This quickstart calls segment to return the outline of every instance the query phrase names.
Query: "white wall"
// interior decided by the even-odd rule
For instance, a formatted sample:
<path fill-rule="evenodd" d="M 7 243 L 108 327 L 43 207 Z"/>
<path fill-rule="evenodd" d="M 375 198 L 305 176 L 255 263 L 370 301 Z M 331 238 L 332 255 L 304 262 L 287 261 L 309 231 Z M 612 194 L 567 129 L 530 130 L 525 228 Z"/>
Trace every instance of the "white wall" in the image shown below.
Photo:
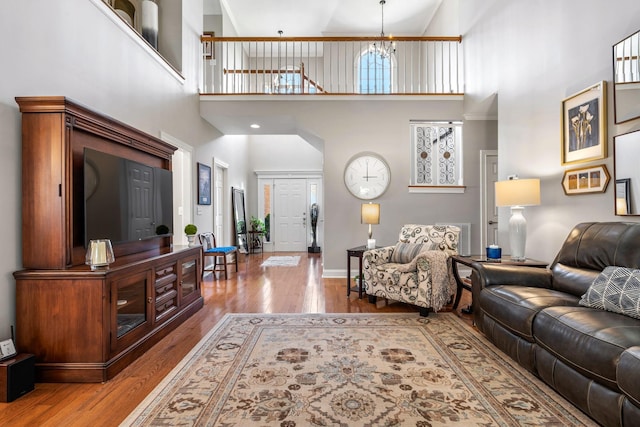
<path fill-rule="evenodd" d="M 202 0 L 183 0 L 182 12 L 183 26 L 183 79 L 167 69 L 130 29 L 116 23 L 104 12 L 104 5 L 98 0 L 60 0 L 54 2 L 35 0 L 2 3 L 0 14 L 0 32 L 2 60 L 0 94 L 0 175 L 4 184 L 0 189 L 0 198 L 5 206 L 0 212 L 1 222 L 4 226 L 3 242 L 0 246 L 0 337 L 9 336 L 9 325 L 15 322 L 15 282 L 11 273 L 21 268 L 21 165 L 21 119 L 14 96 L 64 95 L 93 109 L 156 136 L 163 130 L 183 141 L 196 146 L 213 140 L 219 134 L 200 118 L 197 88 L 200 70 L 198 63 L 200 52 L 198 38 L 202 30 Z"/>
<path fill-rule="evenodd" d="M 249 136 L 220 136 L 208 144 L 203 145 L 197 148 L 195 156 L 195 161 L 211 166 L 213 171 L 214 160 L 230 165 L 227 173 L 224 194 L 225 213 L 226 217 L 224 227 L 224 237 L 219 244 L 230 244 L 234 243 L 232 210 L 231 187 L 245 189 L 245 199 L 247 190 L 254 177 L 248 166 L 249 150 Z M 198 205 L 195 210 L 194 223 L 200 231 L 213 231 L 214 212 L 213 205 Z"/>
<path fill-rule="evenodd" d="M 499 175 L 504 180 L 508 174 L 517 174 L 521 177 L 541 177 L 542 206 L 527 208 L 525 213 L 528 223 L 527 256 L 551 262 L 571 228 L 581 221 L 620 221 L 613 213 L 613 182 L 604 194 L 565 196 L 561 186 L 564 169 L 560 160 L 560 112 L 563 99 L 601 80 L 612 81 L 612 45 L 640 28 L 640 3 L 636 0 L 620 0 L 613 2 L 597 0 L 545 0 L 529 1 L 491 0 L 480 2 L 473 0 L 459 0 L 467 69 L 465 112 L 483 112 L 497 92 Z M 640 128 L 640 120 L 617 126 L 613 123 L 612 86 L 608 90 L 608 130 L 609 158 L 591 164 L 605 163 L 613 175 L 613 135 Z M 500 243 L 508 248 L 508 208 L 500 208 Z"/>

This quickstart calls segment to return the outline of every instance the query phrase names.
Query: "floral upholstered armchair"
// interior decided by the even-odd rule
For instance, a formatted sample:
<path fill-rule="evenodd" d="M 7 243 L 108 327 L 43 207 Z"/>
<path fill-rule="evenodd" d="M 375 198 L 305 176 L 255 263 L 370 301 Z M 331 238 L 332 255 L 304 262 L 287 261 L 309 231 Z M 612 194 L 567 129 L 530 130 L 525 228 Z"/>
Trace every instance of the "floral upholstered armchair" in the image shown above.
<path fill-rule="evenodd" d="M 375 303 L 377 297 L 408 303 L 420 307 L 420 315 L 427 316 L 429 308 L 437 312 L 450 300 L 456 289 L 450 256 L 457 253 L 460 229 L 456 226 L 444 225 L 440 226 L 408 224 L 402 227 L 398 241 L 395 245 L 366 251 L 363 256 L 364 287 L 371 303 Z"/>

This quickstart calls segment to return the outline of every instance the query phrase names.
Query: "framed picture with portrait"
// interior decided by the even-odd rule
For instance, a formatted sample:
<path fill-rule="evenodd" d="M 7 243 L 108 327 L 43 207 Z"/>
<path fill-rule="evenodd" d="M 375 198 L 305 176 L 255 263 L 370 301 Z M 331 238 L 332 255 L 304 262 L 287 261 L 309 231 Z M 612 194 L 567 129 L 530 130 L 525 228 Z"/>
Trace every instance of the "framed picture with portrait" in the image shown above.
<path fill-rule="evenodd" d="M 605 164 L 575 169 L 565 171 L 562 184 L 565 194 L 570 195 L 574 195 L 588 193 L 600 193 L 606 191 L 610 178 L 609 173 Z"/>
<path fill-rule="evenodd" d="M 211 205 L 211 167 L 198 162 L 197 166 L 198 190 L 198 205 Z"/>
<path fill-rule="evenodd" d="M 606 100 L 606 82 L 602 81 L 590 87 L 563 100 L 562 104 L 561 163 L 565 165 L 602 159 L 607 157 L 606 123 L 607 119 Z"/>

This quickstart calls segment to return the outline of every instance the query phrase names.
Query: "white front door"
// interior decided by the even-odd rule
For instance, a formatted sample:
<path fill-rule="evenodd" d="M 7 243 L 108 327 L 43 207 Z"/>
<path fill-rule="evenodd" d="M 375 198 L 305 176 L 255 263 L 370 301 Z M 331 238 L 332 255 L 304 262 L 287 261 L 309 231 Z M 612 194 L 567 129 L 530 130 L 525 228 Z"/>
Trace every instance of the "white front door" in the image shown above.
<path fill-rule="evenodd" d="M 287 252 L 292 251 L 299 252 L 307 250 L 307 234 L 306 179 L 275 179 L 274 184 L 275 195 L 274 206 L 275 232 L 275 251 L 282 252 Z"/>
<path fill-rule="evenodd" d="M 499 244 L 498 239 L 498 215 L 497 208 L 495 204 L 495 183 L 498 178 L 498 154 L 496 150 L 482 150 L 481 155 L 482 159 L 481 163 L 482 197 L 481 234 L 482 232 L 480 253 L 484 253 L 485 248 L 492 244 Z"/>

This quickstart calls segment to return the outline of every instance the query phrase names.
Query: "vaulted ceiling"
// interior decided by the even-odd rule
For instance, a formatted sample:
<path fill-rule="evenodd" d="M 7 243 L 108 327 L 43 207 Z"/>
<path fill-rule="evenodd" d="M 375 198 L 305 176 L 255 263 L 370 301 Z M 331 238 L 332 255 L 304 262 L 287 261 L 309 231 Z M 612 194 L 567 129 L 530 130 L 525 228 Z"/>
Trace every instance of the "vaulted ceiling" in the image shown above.
<path fill-rule="evenodd" d="M 226 10 L 238 36 L 278 36 L 278 31 L 282 30 L 284 36 L 294 37 L 299 36 L 330 36 L 335 35 L 358 36 L 368 36 L 381 34 L 381 9 L 380 0 L 203 0 L 205 14 L 220 14 L 222 9 Z M 386 0 L 384 7 L 384 31 L 386 35 L 405 36 L 422 36 L 443 0 Z"/>

